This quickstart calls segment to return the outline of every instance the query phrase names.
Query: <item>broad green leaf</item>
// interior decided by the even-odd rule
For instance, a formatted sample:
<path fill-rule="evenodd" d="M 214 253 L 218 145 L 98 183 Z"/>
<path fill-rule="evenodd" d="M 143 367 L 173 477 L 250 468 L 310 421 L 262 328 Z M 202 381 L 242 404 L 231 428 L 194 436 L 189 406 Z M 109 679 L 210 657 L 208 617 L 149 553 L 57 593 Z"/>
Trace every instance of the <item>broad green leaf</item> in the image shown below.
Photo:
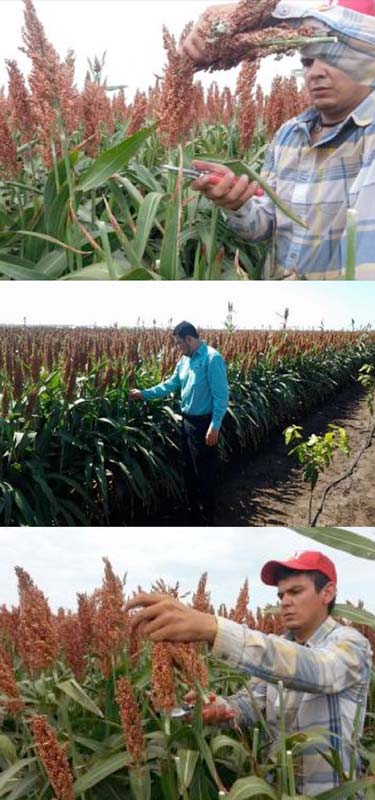
<path fill-rule="evenodd" d="M 86 252 L 78 249 L 72 246 L 68 245 L 61 241 L 53 237 L 46 234 L 40 233 L 34 231 L 20 230 L 14 232 L 16 233 L 25 236 L 33 237 L 39 240 L 43 240 L 55 244 L 68 250 L 79 254 L 86 255 Z"/>
<path fill-rule="evenodd" d="M 128 162 L 136 153 L 140 147 L 157 128 L 157 124 L 155 124 L 139 131 L 119 144 L 109 149 L 97 157 L 93 163 L 89 167 L 80 177 L 76 185 L 76 189 L 87 191 L 98 188 L 117 172 L 123 169 Z"/>
<path fill-rule="evenodd" d="M 107 263 L 103 261 L 101 261 L 62 276 L 60 280 L 111 280 Z M 120 267 L 116 262 L 114 262 L 117 273 L 118 273 L 117 278 L 119 279 L 123 278 L 131 272 L 126 272 L 124 267 Z"/>
<path fill-rule="evenodd" d="M 143 201 L 138 212 L 136 232 L 133 242 L 133 247 L 137 254 L 140 261 L 143 257 L 150 233 L 154 224 L 161 199 L 164 197 L 164 194 L 159 192 L 150 192 Z"/>
<path fill-rule="evenodd" d="M 127 273 L 118 280 L 160 280 L 159 276 L 149 270 L 148 270 L 143 267 L 138 267 L 140 268 L 134 269 Z"/>
<path fill-rule="evenodd" d="M 375 615 L 364 609 L 357 608 L 348 604 L 335 604 L 334 613 L 333 611 L 334 616 L 341 617 L 349 620 L 358 624 L 367 625 L 375 629 Z"/>
<path fill-rule="evenodd" d="M 354 797 L 357 792 L 361 792 L 366 790 L 366 788 L 371 788 L 375 787 L 375 776 L 371 776 L 369 777 L 354 781 L 348 781 L 333 789 L 322 793 L 316 796 L 320 800 L 343 800 L 348 797 Z"/>
<path fill-rule="evenodd" d="M 65 252 L 57 249 L 49 253 L 47 253 L 40 259 L 36 265 L 36 269 L 45 276 L 45 278 L 55 279 L 60 277 L 65 271 L 67 267 L 67 257 Z"/>
<path fill-rule="evenodd" d="M 151 787 L 150 770 L 144 765 L 143 767 L 133 768 L 129 770 L 129 777 L 131 789 L 135 800 L 150 800 L 151 796 Z"/>
<path fill-rule="evenodd" d="M 8 736 L 4 734 L 0 734 L 0 755 L 7 763 L 12 764 L 17 761 L 17 751 L 13 742 Z"/>
<path fill-rule="evenodd" d="M 260 778 L 252 775 L 251 777 L 241 778 L 235 781 L 228 794 L 227 795 L 227 800 L 248 800 L 246 799 L 261 795 L 269 797 L 273 800 L 277 800 L 277 794 L 275 791 L 267 782 Z"/>
<path fill-rule="evenodd" d="M 247 174 L 251 181 L 256 181 L 263 189 L 273 202 L 284 214 L 302 227 L 308 230 L 308 227 L 304 221 L 290 208 L 282 201 L 276 193 L 269 185 L 265 179 L 253 168 L 248 164 L 246 164 L 239 160 L 228 160 L 220 162 L 225 166 L 229 167 L 236 176 Z M 212 158 L 203 160 L 212 160 L 219 164 L 218 159 L 210 159 Z M 203 159 L 200 155 L 199 159 Z"/>
<path fill-rule="evenodd" d="M 57 688 L 58 688 L 76 702 L 84 708 L 98 716 L 103 718 L 103 714 L 99 707 L 94 702 L 86 693 L 82 687 L 78 683 L 75 679 L 70 679 L 67 681 L 61 682 L 57 684 Z"/>
<path fill-rule="evenodd" d="M 181 793 L 188 789 L 192 780 L 198 759 L 199 759 L 199 752 L 185 749 L 180 749 L 177 751 L 176 766 L 180 787 Z"/>
<path fill-rule="evenodd" d="M 175 280 L 179 278 L 179 238 L 181 214 L 181 204 L 182 198 L 180 186 L 176 195 L 171 196 L 168 205 L 165 226 L 165 230 L 160 255 L 160 273 L 161 277 L 167 280 Z M 176 185 L 181 185 L 178 179 Z"/>
<path fill-rule="evenodd" d="M 305 536 L 337 549 L 342 550 L 358 557 L 375 560 L 375 541 L 354 532 L 334 527 L 291 527 L 291 529 Z"/>
<path fill-rule="evenodd" d="M 15 784 L 14 787 L 10 793 L 6 795 L 6 800 L 25 800 L 25 799 L 33 796 L 32 791 L 36 785 L 40 784 L 40 776 L 37 771 L 32 773 L 28 774 L 24 778 L 20 777 Z"/>
<path fill-rule="evenodd" d="M 230 748 L 238 757 L 240 763 L 244 761 L 249 756 L 248 752 L 244 746 L 239 742 L 227 735 L 223 735 L 215 736 L 211 743 L 211 748 L 214 756 L 216 756 L 221 749 L 226 748 Z"/>
<path fill-rule="evenodd" d="M 32 763 L 36 761 L 36 757 L 30 757 L 18 761 L 10 767 L 0 773 L 0 791 L 2 791 L 9 786 L 9 790 L 13 787 L 14 777 L 23 769 Z"/>
<path fill-rule="evenodd" d="M 0 273 L 2 273 L 11 279 L 16 280 L 46 280 L 46 275 L 34 269 L 27 268 L 23 266 L 12 263 L 7 263 L 3 258 L 0 262 Z"/>
<path fill-rule="evenodd" d="M 100 760 L 75 782 L 73 786 L 74 796 L 78 798 L 83 793 L 92 787 L 96 785 L 112 774 L 123 768 L 128 767 L 131 761 L 130 755 L 125 752 L 117 753 L 103 760 Z"/>

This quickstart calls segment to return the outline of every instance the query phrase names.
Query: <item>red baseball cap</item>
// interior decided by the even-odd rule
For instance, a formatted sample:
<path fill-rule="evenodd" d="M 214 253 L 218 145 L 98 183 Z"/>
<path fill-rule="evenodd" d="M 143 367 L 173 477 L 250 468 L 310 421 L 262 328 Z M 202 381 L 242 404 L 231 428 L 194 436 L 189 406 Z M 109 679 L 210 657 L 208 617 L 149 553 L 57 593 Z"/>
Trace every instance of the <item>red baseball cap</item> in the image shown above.
<path fill-rule="evenodd" d="M 268 585 L 277 585 L 277 581 L 275 575 L 277 568 L 281 566 L 301 571 L 309 571 L 318 570 L 328 577 L 333 583 L 337 584 L 337 575 L 334 563 L 325 555 L 318 551 L 304 551 L 285 561 L 269 561 L 263 567 L 261 573 L 261 580 Z"/>
<path fill-rule="evenodd" d="M 338 0 L 338 5 L 346 7 L 351 9 L 357 12 L 373 16 L 375 15 L 375 4 L 374 0 Z"/>

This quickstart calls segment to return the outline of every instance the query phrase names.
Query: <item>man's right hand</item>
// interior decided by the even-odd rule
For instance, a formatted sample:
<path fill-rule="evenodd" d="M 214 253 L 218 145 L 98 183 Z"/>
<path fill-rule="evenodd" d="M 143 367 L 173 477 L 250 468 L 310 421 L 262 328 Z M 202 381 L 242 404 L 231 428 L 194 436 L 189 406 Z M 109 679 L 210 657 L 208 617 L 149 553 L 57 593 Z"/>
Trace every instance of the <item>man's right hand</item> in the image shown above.
<path fill-rule="evenodd" d="M 250 182 L 249 178 L 246 174 L 236 177 L 232 171 L 224 165 L 206 161 L 194 160 L 192 165 L 203 171 L 211 172 L 217 175 L 221 176 L 221 180 L 214 184 L 210 183 L 210 174 L 204 175 L 194 180 L 191 184 L 192 189 L 200 192 L 217 206 L 226 209 L 235 211 L 241 208 L 247 200 L 255 194 L 259 188 L 257 182 Z"/>
<path fill-rule="evenodd" d="M 234 710 L 223 700 L 217 699 L 216 695 L 211 691 L 208 696 L 209 702 L 202 707 L 202 718 L 205 723 L 214 725 L 223 722 L 234 719 L 236 715 Z M 196 698 L 196 694 L 195 690 L 191 690 L 184 698 L 185 702 L 191 704 L 195 704 Z"/>
<path fill-rule="evenodd" d="M 133 389 L 129 391 L 128 396 L 128 400 L 131 401 L 137 401 L 142 400 L 142 394 L 141 390 L 137 389 Z"/>
<path fill-rule="evenodd" d="M 215 5 L 209 6 L 199 19 L 183 42 L 179 49 L 180 55 L 188 56 L 197 66 L 203 68 L 209 65 L 207 58 L 205 41 L 201 38 L 200 31 L 200 27 L 208 22 L 213 24 L 219 19 L 225 22 L 230 18 L 236 5 L 231 3 L 229 4 Z"/>

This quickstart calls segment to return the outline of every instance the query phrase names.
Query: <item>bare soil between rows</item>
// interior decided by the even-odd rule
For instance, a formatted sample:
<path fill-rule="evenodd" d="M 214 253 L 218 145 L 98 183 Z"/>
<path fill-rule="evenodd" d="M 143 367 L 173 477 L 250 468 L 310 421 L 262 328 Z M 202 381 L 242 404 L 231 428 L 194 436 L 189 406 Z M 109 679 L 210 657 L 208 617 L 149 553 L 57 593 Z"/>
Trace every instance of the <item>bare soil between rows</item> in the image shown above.
<path fill-rule="evenodd" d="M 250 526 L 254 527 L 304 525 L 308 524 L 309 485 L 303 480 L 302 469 L 293 457 L 288 457 L 281 430 L 277 431 L 259 453 L 244 456 L 235 464 L 225 465 L 218 483 L 215 526 Z M 326 401 L 325 405 L 313 414 L 295 421 L 303 426 L 304 436 L 312 433 L 324 434 L 330 422 L 344 427 L 348 433 L 351 449 L 349 458 L 340 453 L 335 454 L 333 462 L 326 474 L 320 477 L 314 493 L 315 501 L 312 509 L 317 507 L 326 486 L 346 473 L 366 440 L 369 423 L 369 413 L 363 391 L 360 387 L 353 386 Z M 331 490 L 326 499 L 323 510 L 316 523 L 321 526 L 372 526 L 375 522 L 375 437 L 371 445 L 364 453 L 352 474 Z M 131 524 L 153 526 L 191 526 L 186 510 L 170 504 L 154 515 Z"/>

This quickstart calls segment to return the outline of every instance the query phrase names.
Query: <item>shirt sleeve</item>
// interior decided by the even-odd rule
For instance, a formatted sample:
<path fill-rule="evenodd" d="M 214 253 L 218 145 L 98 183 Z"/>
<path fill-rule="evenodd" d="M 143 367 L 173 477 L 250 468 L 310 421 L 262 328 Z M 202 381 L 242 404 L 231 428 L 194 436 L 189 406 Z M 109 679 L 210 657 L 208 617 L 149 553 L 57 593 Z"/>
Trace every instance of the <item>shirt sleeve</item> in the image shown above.
<path fill-rule="evenodd" d="M 224 215 L 231 229 L 243 239 L 250 241 L 261 241 L 270 238 L 274 232 L 276 221 L 276 209 L 272 200 L 266 194 L 261 198 L 249 198 L 239 210 L 235 211 L 225 210 Z M 276 190 L 275 144 L 276 142 L 272 142 L 268 149 L 261 174 L 275 192 Z"/>
<path fill-rule="evenodd" d="M 266 698 L 267 684 L 263 681 L 253 679 L 247 682 L 246 686 L 242 688 L 236 693 L 225 698 L 226 706 L 235 711 L 236 715 L 235 722 L 242 727 L 248 727 L 257 723 L 265 710 L 266 704 Z"/>
<path fill-rule="evenodd" d="M 176 391 L 180 388 L 181 384 L 179 373 L 179 364 L 177 364 L 172 376 L 168 378 L 164 381 L 157 385 L 148 389 L 142 390 L 141 394 L 144 400 L 150 400 L 155 399 L 162 398 L 168 395 L 172 392 Z"/>
<path fill-rule="evenodd" d="M 359 683 L 366 686 L 368 682 L 371 668 L 371 650 L 368 640 L 357 631 L 349 626 L 341 626 L 335 630 L 326 644 L 318 647 L 304 646 L 286 638 L 253 630 L 227 619 L 219 617 L 217 634 L 211 654 L 246 673 L 268 682 L 275 683 L 281 680 L 286 688 L 318 694 L 335 694 Z"/>
<path fill-rule="evenodd" d="M 208 367 L 208 380 L 213 400 L 213 408 L 212 425 L 215 430 L 219 430 L 224 416 L 228 407 L 229 393 L 225 361 L 218 352 L 210 361 Z"/>

